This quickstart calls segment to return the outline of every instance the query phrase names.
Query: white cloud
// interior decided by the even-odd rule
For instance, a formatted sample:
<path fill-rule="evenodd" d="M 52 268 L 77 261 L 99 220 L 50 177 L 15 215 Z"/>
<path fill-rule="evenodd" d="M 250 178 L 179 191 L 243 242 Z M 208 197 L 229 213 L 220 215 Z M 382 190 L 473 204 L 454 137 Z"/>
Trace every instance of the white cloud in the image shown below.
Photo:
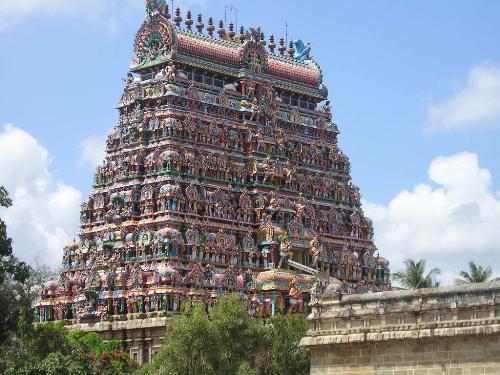
<path fill-rule="evenodd" d="M 466 82 L 458 87 L 450 97 L 428 105 L 426 109 L 427 115 L 427 126 L 428 130 L 438 132 L 443 131 L 460 131 L 472 128 L 479 127 L 495 126 L 500 124 L 500 67 L 490 63 L 486 63 L 473 66 L 468 73 Z"/>
<path fill-rule="evenodd" d="M 105 137 L 96 137 L 98 136 L 86 138 L 81 144 L 80 147 L 80 164 L 90 166 L 88 167 L 94 168 L 101 164 L 104 158 L 105 154 Z"/>
<path fill-rule="evenodd" d="M 1 216 L 6 222 L 9 234 L 12 238 L 15 256 L 32 263 L 36 259 L 41 263 L 56 265 L 60 263 L 62 255 L 62 247 L 73 239 L 78 231 L 79 215 L 79 207 L 81 200 L 81 193 L 73 187 L 57 181 L 50 171 L 51 158 L 48 151 L 30 134 L 11 125 L 6 125 L 0 135 L 0 184 L 6 187 L 13 201 L 13 205 L 6 209 L 0 209 Z"/>
<path fill-rule="evenodd" d="M 476 154 L 466 152 L 446 157 L 439 157 L 432 161 L 428 170 L 431 183 L 421 183 L 414 187 L 412 191 L 403 191 L 391 200 L 387 206 L 368 202 L 363 203 L 368 217 L 372 217 L 375 227 L 375 241 L 382 255 L 390 260 L 393 272 L 402 268 L 402 261 L 407 258 L 426 258 L 430 266 L 439 266 L 443 272 L 441 279 L 446 283 L 451 283 L 460 270 L 466 270 L 468 261 L 473 260 L 478 264 L 492 266 L 500 274 L 500 244 L 498 237 L 500 230 L 500 195 L 492 190 L 490 171 L 480 167 Z"/>

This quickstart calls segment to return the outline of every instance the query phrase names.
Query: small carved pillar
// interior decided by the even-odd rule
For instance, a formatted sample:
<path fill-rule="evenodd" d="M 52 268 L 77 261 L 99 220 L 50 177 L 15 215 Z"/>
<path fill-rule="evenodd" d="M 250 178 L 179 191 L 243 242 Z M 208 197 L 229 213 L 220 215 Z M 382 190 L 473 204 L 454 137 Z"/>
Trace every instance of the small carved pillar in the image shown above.
<path fill-rule="evenodd" d="M 270 295 L 271 299 L 271 304 L 272 302 L 271 308 L 271 312 L 272 316 L 275 316 L 276 310 L 276 305 L 278 294 L 276 292 L 272 292 Z"/>

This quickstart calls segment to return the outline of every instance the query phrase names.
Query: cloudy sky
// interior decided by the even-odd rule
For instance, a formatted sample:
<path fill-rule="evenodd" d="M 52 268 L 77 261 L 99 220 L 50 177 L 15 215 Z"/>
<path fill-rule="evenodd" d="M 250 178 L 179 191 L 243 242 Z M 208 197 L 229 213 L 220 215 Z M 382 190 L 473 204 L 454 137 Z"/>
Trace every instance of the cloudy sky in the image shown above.
<path fill-rule="evenodd" d="M 247 26 L 261 25 L 267 35 L 283 36 L 287 22 L 289 36 L 312 42 L 312 55 L 321 64 L 334 106 L 334 119 L 341 131 L 340 145 L 351 158 L 354 182 L 361 187 L 366 212 L 375 222 L 377 247 L 397 271 L 405 258 L 426 258 L 430 264 L 443 270 L 442 281 L 449 284 L 470 259 L 492 267 L 500 274 L 500 68 L 499 22 L 500 2 L 482 1 L 314 1 L 305 9 L 302 2 L 256 0 L 252 1 L 185 0 L 174 3 L 205 17 L 224 18 L 224 4 L 231 4 L 238 9 L 238 23 Z M 0 213 L 7 223 L 19 257 L 55 265 L 59 263 L 62 245 L 76 237 L 80 202 L 88 196 L 94 168 L 102 157 L 104 138 L 117 119 L 116 107 L 132 52 L 133 37 L 144 17 L 143 0 L 0 0 L 0 181 L 10 192 L 15 205 Z M 236 21 L 236 11 L 228 11 L 227 20 Z"/>

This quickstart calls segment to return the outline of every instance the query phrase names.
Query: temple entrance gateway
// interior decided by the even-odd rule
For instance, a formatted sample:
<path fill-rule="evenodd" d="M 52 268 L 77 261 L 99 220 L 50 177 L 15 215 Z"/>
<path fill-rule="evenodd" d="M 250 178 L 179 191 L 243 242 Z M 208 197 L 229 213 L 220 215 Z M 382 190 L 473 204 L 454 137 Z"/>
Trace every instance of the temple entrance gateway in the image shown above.
<path fill-rule="evenodd" d="M 264 318 L 277 313 L 308 314 L 311 289 L 317 277 L 316 272 L 341 280 L 345 294 L 390 289 L 388 261 L 378 255 L 373 239 L 373 226 L 362 210 L 359 189 L 351 182 L 349 158 L 338 148 L 338 134 L 320 67 L 310 56 L 311 45 L 296 39 L 288 51 L 282 40 L 265 45 L 263 31 L 258 27 L 236 33 L 220 27 L 216 36 L 212 20 L 205 30 L 203 22 L 196 23 L 197 32 L 192 31 L 193 21 L 189 13 L 183 26 L 179 10 L 174 17 L 165 1 L 147 1 L 146 17 L 134 40 L 134 57 L 126 74 L 123 94 L 118 103 L 118 120 L 107 139 L 105 158 L 97 168 L 91 195 L 81 206 L 79 240 L 64 247 L 60 276 L 43 287 L 36 311 L 38 321 L 69 320 L 70 327 L 101 332 L 106 337 L 121 338 L 133 357 L 141 363 L 150 359 L 161 343 L 165 322 L 186 304 L 200 302 L 210 309 L 221 294 L 239 293 L 250 314 Z"/>

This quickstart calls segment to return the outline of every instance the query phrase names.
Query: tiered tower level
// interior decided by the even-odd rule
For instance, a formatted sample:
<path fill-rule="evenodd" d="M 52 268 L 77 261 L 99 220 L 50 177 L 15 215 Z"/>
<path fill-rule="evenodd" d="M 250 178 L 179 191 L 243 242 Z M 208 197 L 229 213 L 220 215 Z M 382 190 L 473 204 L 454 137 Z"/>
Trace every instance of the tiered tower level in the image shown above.
<path fill-rule="evenodd" d="M 165 2 L 147 0 L 147 18 L 137 33 L 134 46 L 136 57 L 132 60 L 123 95 L 118 104 L 119 120 L 107 140 L 105 161 L 97 168 L 92 194 L 82 205 L 80 241 L 65 248 L 60 280 L 51 282 L 43 292 L 37 311 L 41 320 L 101 318 L 178 311 L 182 301 L 201 300 L 210 306 L 221 293 L 238 291 L 246 302 L 251 313 L 265 315 L 281 311 L 302 312 L 306 308 L 312 276 L 301 274 L 290 267 L 289 260 L 320 271 L 343 281 L 347 294 L 388 288 L 388 262 L 377 254 L 372 240 L 373 226 L 361 209 L 359 189 L 351 183 L 349 159 L 337 146 L 338 129 L 331 119 L 331 108 L 319 65 L 310 57 L 310 45 L 297 40 L 291 42 L 288 51 L 283 39 L 276 43 L 273 36 L 266 42 L 261 28 L 242 29 L 237 35 L 231 23 L 227 32 L 220 21 L 216 37 L 212 17 L 205 28 L 201 15 L 194 22 L 189 11 L 183 27 L 179 9 L 172 18 Z"/>

